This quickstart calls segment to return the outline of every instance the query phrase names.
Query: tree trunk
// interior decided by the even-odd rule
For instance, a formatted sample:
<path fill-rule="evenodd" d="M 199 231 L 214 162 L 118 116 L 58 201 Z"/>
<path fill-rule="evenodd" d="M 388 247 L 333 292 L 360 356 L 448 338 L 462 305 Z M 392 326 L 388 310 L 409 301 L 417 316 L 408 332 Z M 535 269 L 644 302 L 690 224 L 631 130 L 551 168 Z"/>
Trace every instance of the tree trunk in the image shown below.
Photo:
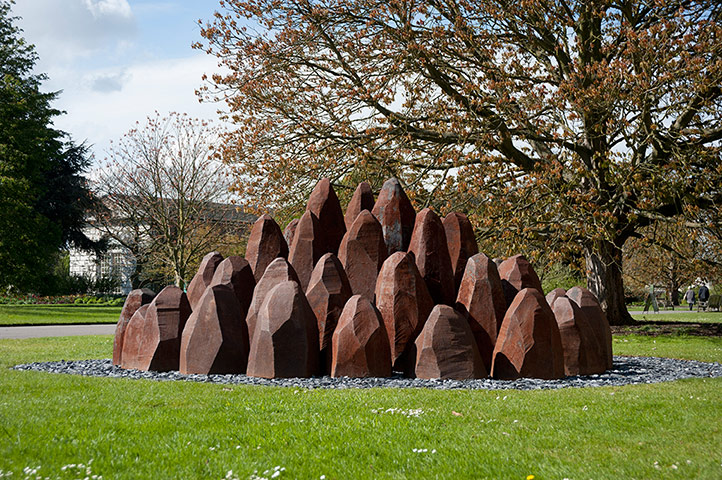
<path fill-rule="evenodd" d="M 587 245 L 584 249 L 587 271 L 587 288 L 596 296 L 605 312 L 610 325 L 627 325 L 635 323 L 626 308 L 622 275 L 622 248 L 610 242 L 604 241 L 591 245 Z"/>

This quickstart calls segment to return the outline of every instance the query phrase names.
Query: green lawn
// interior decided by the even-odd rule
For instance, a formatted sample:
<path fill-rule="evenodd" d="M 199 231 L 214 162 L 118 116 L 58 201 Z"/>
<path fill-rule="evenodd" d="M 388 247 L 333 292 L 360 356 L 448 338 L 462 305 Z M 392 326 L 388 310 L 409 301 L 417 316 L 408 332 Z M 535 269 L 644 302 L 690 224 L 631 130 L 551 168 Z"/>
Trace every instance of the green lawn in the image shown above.
<path fill-rule="evenodd" d="M 0 325 L 23 325 L 46 324 L 79 324 L 102 323 L 117 323 L 122 307 L 121 306 L 79 305 L 0 305 Z"/>
<path fill-rule="evenodd" d="M 488 478 L 523 479 L 532 474 L 536 479 L 665 478 L 722 478 L 722 424 L 719 420 L 722 379 L 692 379 L 662 384 L 547 391 L 438 391 L 414 389 L 314 390 L 93 378 L 8 370 L 11 365 L 31 361 L 110 357 L 112 336 L 0 341 L 0 474 L 14 472 L 10 478 L 124 478 L 271 478 L 276 467 L 280 473 L 274 478 L 346 479 L 351 478 Z M 683 337 L 655 338 L 628 336 L 614 338 L 616 354 L 654 354 L 722 362 L 722 338 Z M 38 467 L 37 473 L 22 473 Z"/>
<path fill-rule="evenodd" d="M 638 321 L 674 322 L 716 323 L 722 323 L 722 312 L 702 312 L 683 310 L 678 310 L 673 313 L 660 313 L 632 314 L 633 318 Z"/>

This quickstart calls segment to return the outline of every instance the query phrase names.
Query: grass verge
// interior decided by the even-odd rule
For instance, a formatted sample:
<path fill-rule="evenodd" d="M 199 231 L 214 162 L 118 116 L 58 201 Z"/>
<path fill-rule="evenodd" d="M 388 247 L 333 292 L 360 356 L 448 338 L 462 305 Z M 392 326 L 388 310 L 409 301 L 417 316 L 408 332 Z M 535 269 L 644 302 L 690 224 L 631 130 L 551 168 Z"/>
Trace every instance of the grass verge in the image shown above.
<path fill-rule="evenodd" d="M 0 326 L 21 325 L 81 324 L 108 323 L 116 323 L 120 314 L 122 306 L 69 305 L 0 305 Z"/>
<path fill-rule="evenodd" d="M 92 378 L 8 370 L 14 364 L 33 361 L 109 357 L 112 347 L 112 336 L 0 341 L 0 476 L 13 471 L 13 478 L 128 478 L 392 478 L 537 478 L 720 478 L 722 474 L 722 426 L 719 420 L 719 395 L 722 379 L 693 379 L 662 384 L 549 391 L 452 391 L 375 389 L 369 390 L 313 390 Z M 704 360 L 722 361 L 719 340 L 676 337 L 667 342 L 635 336 L 615 337 L 615 354 L 655 354 Z"/>
<path fill-rule="evenodd" d="M 722 322 L 722 312 L 714 312 L 710 311 L 704 312 L 696 312 L 696 310 L 691 312 L 687 311 L 676 311 L 672 313 L 633 313 L 631 317 L 638 321 L 670 322 L 671 323 L 681 322 L 700 323 L 718 323 Z"/>

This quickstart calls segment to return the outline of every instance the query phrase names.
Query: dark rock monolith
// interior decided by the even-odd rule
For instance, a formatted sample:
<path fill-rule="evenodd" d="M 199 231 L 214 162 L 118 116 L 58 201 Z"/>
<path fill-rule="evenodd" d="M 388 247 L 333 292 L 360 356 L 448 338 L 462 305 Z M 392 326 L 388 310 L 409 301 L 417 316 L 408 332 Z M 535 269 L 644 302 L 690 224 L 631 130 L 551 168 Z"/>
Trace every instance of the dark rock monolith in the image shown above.
<path fill-rule="evenodd" d="M 346 231 L 344 215 L 338 198 L 328 178 L 324 178 L 319 181 L 309 197 L 307 205 L 307 210 L 313 213 L 318 219 L 321 230 L 323 233 L 323 253 L 329 252 L 337 255 L 339 246 Z"/>
<path fill-rule="evenodd" d="M 530 263 L 523 255 L 515 255 L 504 260 L 498 267 L 498 271 L 502 284 L 507 305 L 510 306 L 519 291 L 525 288 L 534 288 L 543 293 L 541 283 Z"/>
<path fill-rule="evenodd" d="M 416 216 L 414 228 L 408 251 L 414 254 L 416 264 L 421 275 L 424 279 L 435 304 L 453 305 L 456 297 L 454 282 L 454 276 L 449 255 L 444 227 L 438 215 L 429 208 L 425 208 Z"/>
<path fill-rule="evenodd" d="M 364 181 L 358 185 L 347 207 L 344 217 L 347 232 L 349 230 L 360 213 L 365 210 L 371 211 L 374 206 L 374 197 L 369 183 Z"/>
<path fill-rule="evenodd" d="M 294 268 L 298 276 L 302 289 L 306 290 L 312 272 L 318 260 L 325 252 L 325 246 L 324 233 L 316 216 L 311 211 L 306 211 L 301 218 L 298 224 L 288 258 L 289 262 Z"/>
<path fill-rule="evenodd" d="M 524 288 L 517 295 L 507 311 L 499 333 L 493 355 L 491 375 L 497 379 L 512 380 L 518 378 L 558 379 L 564 377 L 564 357 L 559 330 L 554 315 L 541 292 L 533 288 Z"/>
<path fill-rule="evenodd" d="M 188 302 L 193 310 L 203 294 L 205 290 L 212 280 L 217 266 L 223 261 L 223 256 L 217 252 L 210 252 L 204 256 L 200 264 L 197 272 L 192 279 L 187 289 Z"/>
<path fill-rule="evenodd" d="M 252 228 L 248 239 L 245 257 L 252 269 L 255 281 L 259 281 L 268 265 L 277 257 L 288 258 L 289 250 L 286 240 L 283 233 L 277 223 L 269 215 L 264 214 L 257 219 Z"/>
<path fill-rule="evenodd" d="M 363 210 L 346 233 L 339 249 L 339 258 L 347 274 L 353 293 L 363 295 L 368 301 L 373 301 L 378 274 L 387 256 L 387 252 L 380 223 L 368 210 Z"/>
<path fill-rule="evenodd" d="M 369 300 L 360 295 L 353 295 L 346 304 L 342 312 L 333 335 L 332 350 L 331 377 L 388 377 L 392 374 L 391 355 L 388 337 L 380 314 Z"/>
<path fill-rule="evenodd" d="M 458 212 L 451 212 L 443 220 L 443 224 L 452 268 L 454 275 L 455 288 L 457 293 L 463 275 L 465 270 L 467 260 L 474 255 L 478 253 L 478 246 L 471 223 L 465 214 Z"/>
<path fill-rule="evenodd" d="M 613 368 L 612 336 L 611 331 L 607 318 L 598 301 L 595 295 L 587 289 L 579 286 L 576 286 L 567 291 L 566 296 L 576 303 L 584 313 L 589 323 L 593 330 L 599 346 L 599 355 L 604 355 L 607 368 Z"/>
<path fill-rule="evenodd" d="M 247 329 L 244 321 L 245 311 L 241 306 L 234 291 L 228 283 L 209 286 L 188 319 L 182 334 L 180 353 L 179 370 L 181 374 L 228 374 L 245 373 L 249 348 Z"/>
<path fill-rule="evenodd" d="M 547 294 L 545 298 L 547 302 L 547 303 L 550 307 L 553 306 L 553 305 L 557 298 L 561 297 L 566 295 L 566 290 L 562 288 L 556 288 L 551 291 Z"/>
<path fill-rule="evenodd" d="M 293 281 L 286 281 L 275 286 L 268 294 L 259 312 L 257 329 L 251 343 L 247 372 L 249 376 L 268 378 L 284 378 L 297 377 L 306 378 L 317 374 L 319 365 L 319 354 L 318 331 L 315 316 L 298 283 Z"/>
<path fill-rule="evenodd" d="M 467 380 L 487 377 L 487 373 L 469 325 L 466 319 L 451 307 L 446 305 L 436 305 L 432 311 L 421 332 L 415 342 L 416 350 L 416 362 L 415 373 L 417 378 Z"/>
<path fill-rule="evenodd" d="M 560 296 L 553 302 L 552 307 L 559 328 L 564 354 L 565 375 L 570 376 L 596 374 L 603 373 L 607 368 L 606 356 L 599 354 L 600 348 L 593 329 L 584 313 L 575 302 L 565 296 Z"/>
<path fill-rule="evenodd" d="M 290 250 L 290 245 L 292 245 L 299 219 L 295 218 L 289 222 L 284 230 L 283 235 Z"/>
<path fill-rule="evenodd" d="M 244 320 L 251 303 L 256 282 L 254 276 L 252 269 L 247 260 L 239 256 L 229 256 L 220 263 L 217 268 L 211 281 L 210 286 L 221 285 L 225 285 L 231 288 L 234 292 L 241 308 L 241 312 Z"/>
<path fill-rule="evenodd" d="M 124 337 L 128 324 L 135 313 L 140 307 L 150 303 L 156 294 L 150 289 L 145 288 L 132 290 L 127 296 L 120 314 L 118 322 L 116 326 L 113 347 L 113 365 L 119 366 L 122 362 L 122 353 Z"/>
<path fill-rule="evenodd" d="M 381 224 L 387 249 L 388 256 L 398 251 L 406 252 L 413 232 L 416 214 L 405 192 L 396 178 L 391 178 L 384 183 L 372 210 L 373 214 Z"/>

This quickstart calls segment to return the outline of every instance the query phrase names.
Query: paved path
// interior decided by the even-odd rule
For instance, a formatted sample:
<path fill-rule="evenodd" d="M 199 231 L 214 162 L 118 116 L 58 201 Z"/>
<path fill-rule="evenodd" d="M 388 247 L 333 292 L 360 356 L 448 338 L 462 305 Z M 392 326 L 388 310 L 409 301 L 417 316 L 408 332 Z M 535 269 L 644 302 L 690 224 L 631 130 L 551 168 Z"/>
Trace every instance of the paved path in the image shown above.
<path fill-rule="evenodd" d="M 0 339 L 17 339 L 64 336 L 101 335 L 114 334 L 116 324 L 90 324 L 88 325 L 61 325 L 39 326 L 20 326 L 0 327 Z"/>

